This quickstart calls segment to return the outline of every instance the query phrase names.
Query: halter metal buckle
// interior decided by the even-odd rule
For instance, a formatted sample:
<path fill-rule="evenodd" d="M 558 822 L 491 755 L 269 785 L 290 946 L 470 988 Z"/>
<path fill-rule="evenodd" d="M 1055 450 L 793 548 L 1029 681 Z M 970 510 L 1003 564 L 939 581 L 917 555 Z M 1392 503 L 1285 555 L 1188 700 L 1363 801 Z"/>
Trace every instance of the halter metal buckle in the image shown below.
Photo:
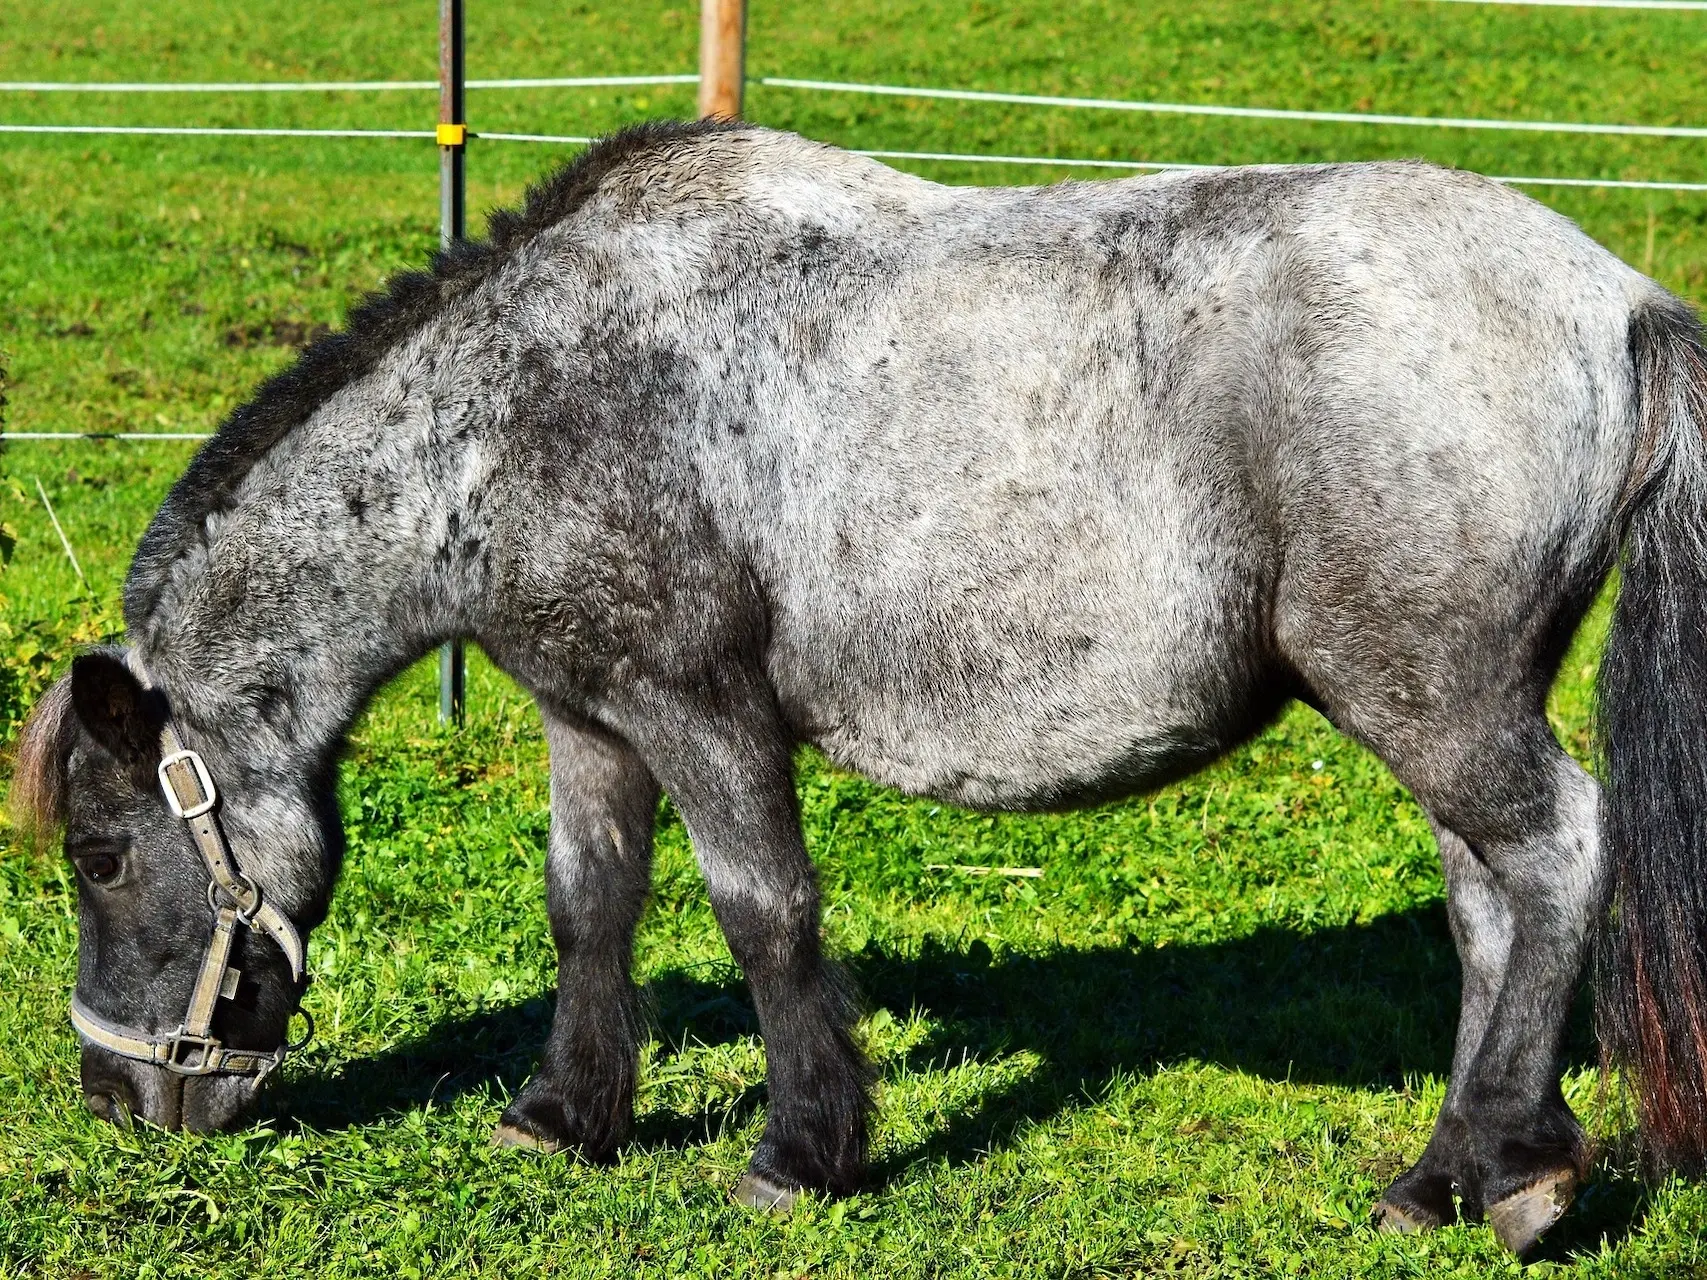
<path fill-rule="evenodd" d="M 175 817 L 188 821 L 210 812 L 216 804 L 217 792 L 206 765 L 199 753 L 191 749 L 182 749 L 165 755 L 158 766 L 157 772 L 163 794 L 169 809 Z M 187 808 L 183 807 L 168 774 L 168 768 L 181 762 L 190 764 L 204 799 Z"/>
<path fill-rule="evenodd" d="M 217 1038 L 210 1036 L 193 1036 L 181 1030 L 170 1038 L 167 1047 L 167 1057 L 163 1065 L 169 1070 L 181 1075 L 196 1076 L 212 1074 L 219 1069 L 215 1054 L 223 1047 Z M 189 1056 L 198 1052 L 200 1056 L 192 1062 Z"/>

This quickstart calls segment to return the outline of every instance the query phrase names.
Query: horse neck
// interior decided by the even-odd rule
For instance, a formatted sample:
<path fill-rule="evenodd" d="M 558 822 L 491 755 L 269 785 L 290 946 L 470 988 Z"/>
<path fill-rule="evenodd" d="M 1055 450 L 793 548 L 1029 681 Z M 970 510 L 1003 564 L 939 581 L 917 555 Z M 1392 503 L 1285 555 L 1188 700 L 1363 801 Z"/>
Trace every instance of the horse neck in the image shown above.
<path fill-rule="evenodd" d="M 380 685 L 440 642 L 468 633 L 471 603 L 479 596 L 478 487 L 483 470 L 481 409 L 467 397 L 446 400 L 444 375 L 415 379 L 394 368 L 375 373 L 316 413 L 253 465 L 227 508 L 207 521 L 170 570 L 147 618 L 130 620 L 131 639 L 140 661 L 198 733 L 239 769 L 260 752 L 267 768 L 323 769 L 352 721 Z"/>

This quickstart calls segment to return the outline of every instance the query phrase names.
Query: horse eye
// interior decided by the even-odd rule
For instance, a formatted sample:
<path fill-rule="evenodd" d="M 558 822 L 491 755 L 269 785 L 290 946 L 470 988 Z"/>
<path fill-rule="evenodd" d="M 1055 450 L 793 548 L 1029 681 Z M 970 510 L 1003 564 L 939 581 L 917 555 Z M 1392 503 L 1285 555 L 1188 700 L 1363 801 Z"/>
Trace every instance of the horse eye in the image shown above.
<path fill-rule="evenodd" d="M 85 876 L 95 884 L 105 884 L 116 878 L 121 868 L 120 860 L 114 853 L 100 852 L 80 856 L 77 860 L 79 866 Z"/>

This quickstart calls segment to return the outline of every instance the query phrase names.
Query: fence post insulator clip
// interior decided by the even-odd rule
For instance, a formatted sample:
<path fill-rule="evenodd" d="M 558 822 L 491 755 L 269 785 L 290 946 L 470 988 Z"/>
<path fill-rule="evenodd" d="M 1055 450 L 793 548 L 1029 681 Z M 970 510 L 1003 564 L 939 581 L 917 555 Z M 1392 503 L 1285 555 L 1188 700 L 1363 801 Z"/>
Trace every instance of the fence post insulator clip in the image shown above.
<path fill-rule="evenodd" d="M 465 124 L 457 123 L 439 123 L 436 127 L 436 143 L 441 146 L 458 146 L 465 145 L 467 134 L 467 128 Z"/>

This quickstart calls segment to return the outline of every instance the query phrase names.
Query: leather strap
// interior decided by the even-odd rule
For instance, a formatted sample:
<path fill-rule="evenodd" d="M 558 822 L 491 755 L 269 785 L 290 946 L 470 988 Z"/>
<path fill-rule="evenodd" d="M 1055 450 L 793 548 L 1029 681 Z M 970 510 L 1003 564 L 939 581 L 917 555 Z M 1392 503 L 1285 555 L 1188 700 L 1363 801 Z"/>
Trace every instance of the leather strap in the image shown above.
<path fill-rule="evenodd" d="M 216 1005 L 223 991 L 236 989 L 236 971 L 229 969 L 229 959 L 239 921 L 236 911 L 229 907 L 222 907 L 217 911 L 210 939 L 192 993 L 182 1028 L 186 1035 L 205 1039 L 210 1035 Z"/>
<path fill-rule="evenodd" d="M 218 796 L 199 754 L 184 748 L 174 725 L 169 719 L 161 731 L 162 762 L 158 771 L 170 801 L 176 801 L 174 811 L 184 819 L 209 872 L 212 884 L 237 906 L 242 922 L 263 929 L 280 947 L 292 967 L 293 978 L 300 983 L 305 975 L 305 953 L 298 933 L 281 912 L 264 901 L 260 888 L 238 869 L 213 812 Z"/>
<path fill-rule="evenodd" d="M 271 1053 L 229 1049 L 216 1040 L 181 1033 L 170 1036 L 143 1036 L 100 1017 L 74 997 L 70 1008 L 71 1020 L 82 1039 L 117 1055 L 162 1067 L 181 1075 L 234 1074 L 255 1074 L 263 1077 L 283 1062 L 288 1046 L 282 1046 Z"/>

